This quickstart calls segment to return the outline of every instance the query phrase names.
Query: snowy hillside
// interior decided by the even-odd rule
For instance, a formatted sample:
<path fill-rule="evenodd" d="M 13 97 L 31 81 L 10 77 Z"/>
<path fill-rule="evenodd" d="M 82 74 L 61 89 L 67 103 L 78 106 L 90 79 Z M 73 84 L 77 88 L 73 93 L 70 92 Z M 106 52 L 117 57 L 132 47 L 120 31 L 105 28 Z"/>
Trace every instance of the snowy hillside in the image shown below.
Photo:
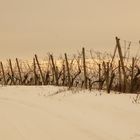
<path fill-rule="evenodd" d="M 31 86 L 26 87 L 22 86 L 13 86 L 9 87 L 0 87 L 0 140 L 140 140 L 140 105 L 132 103 L 133 99 L 137 95 L 123 94 L 107 94 L 102 92 L 96 91 L 91 91 L 93 92 L 82 90 L 84 91 L 67 91 L 67 89 L 62 87 L 46 86 L 33 87 Z"/>

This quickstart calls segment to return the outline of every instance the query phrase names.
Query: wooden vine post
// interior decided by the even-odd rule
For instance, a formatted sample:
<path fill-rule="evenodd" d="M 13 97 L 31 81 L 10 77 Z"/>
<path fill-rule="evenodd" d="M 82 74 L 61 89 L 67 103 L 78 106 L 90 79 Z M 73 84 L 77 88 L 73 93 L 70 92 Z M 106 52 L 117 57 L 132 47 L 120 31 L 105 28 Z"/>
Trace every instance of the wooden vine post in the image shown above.
<path fill-rule="evenodd" d="M 20 84 L 22 84 L 22 79 L 21 72 L 18 59 L 16 57 L 16 61 L 18 70 L 20 80 Z"/>
<path fill-rule="evenodd" d="M 52 55 L 50 55 L 50 57 L 52 64 L 52 68 L 55 78 L 55 85 L 58 86 L 58 73 L 56 69 L 56 67 L 54 63 L 54 60 Z"/>
<path fill-rule="evenodd" d="M 65 73 L 65 65 L 63 63 L 63 75 L 62 84 L 64 87 L 65 83 L 65 76 L 66 78 Z"/>
<path fill-rule="evenodd" d="M 37 55 L 35 53 L 35 59 L 37 63 L 40 73 L 42 81 L 42 84 L 45 85 L 45 82 L 42 71 L 39 63 Z"/>
<path fill-rule="evenodd" d="M 122 90 L 122 79 L 121 66 L 120 59 L 118 62 L 118 67 L 119 79 L 119 92 L 123 91 Z"/>
<path fill-rule="evenodd" d="M 9 59 L 9 64 L 11 72 L 11 78 L 13 85 L 15 85 L 14 74 L 13 68 L 12 65 L 11 59 Z"/>
<path fill-rule="evenodd" d="M 99 70 L 99 91 L 101 88 L 101 64 L 98 64 Z"/>
<path fill-rule="evenodd" d="M 5 79 L 5 74 L 3 64 L 4 63 L 0 62 L 2 72 L 4 81 L 4 85 L 7 85 L 6 78 Z"/>
<path fill-rule="evenodd" d="M 127 81 L 125 69 L 123 58 L 122 51 L 120 43 L 120 40 L 117 36 L 116 38 L 116 44 L 117 46 L 120 59 L 120 63 L 122 68 L 124 80 L 123 92 L 125 93 L 126 91 L 126 83 Z"/>
<path fill-rule="evenodd" d="M 36 65 L 35 58 L 33 58 L 33 65 L 34 77 L 34 85 L 37 85 L 37 76 L 36 69 Z"/>
<path fill-rule="evenodd" d="M 85 53 L 85 48 L 82 48 L 83 61 L 83 65 L 84 73 L 84 84 L 86 90 L 87 88 L 87 75 L 86 66 Z"/>
<path fill-rule="evenodd" d="M 65 55 L 66 67 L 67 71 L 68 83 L 69 88 L 71 88 L 71 82 L 70 73 L 69 64 L 66 52 Z"/>
<path fill-rule="evenodd" d="M 109 62 L 107 62 L 107 66 L 106 75 L 106 88 L 107 86 L 106 90 L 107 88 L 107 93 L 109 93 L 109 79 L 110 81 L 109 77 L 110 75 L 109 70 L 110 66 L 109 68 Z"/>
<path fill-rule="evenodd" d="M 131 87 L 130 92 L 133 93 L 134 83 L 133 81 L 134 77 L 134 72 L 135 60 L 133 56 L 132 61 L 132 67 L 131 71 L 132 69 L 131 80 Z"/>

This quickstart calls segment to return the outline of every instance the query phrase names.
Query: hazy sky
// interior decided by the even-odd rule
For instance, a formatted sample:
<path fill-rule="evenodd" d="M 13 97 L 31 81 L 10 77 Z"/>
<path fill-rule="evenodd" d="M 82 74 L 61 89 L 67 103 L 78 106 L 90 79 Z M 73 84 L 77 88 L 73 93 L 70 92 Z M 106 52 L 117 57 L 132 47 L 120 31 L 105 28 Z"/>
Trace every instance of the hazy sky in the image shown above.
<path fill-rule="evenodd" d="M 31 58 L 35 52 L 36 53 L 41 56 L 45 56 L 49 51 L 57 55 L 64 52 L 70 53 L 74 53 L 82 47 L 84 46 L 88 49 L 103 50 L 109 50 L 114 48 L 115 42 L 114 37 L 117 35 L 124 39 L 129 40 L 136 41 L 140 40 L 140 0 L 0 0 L 0 59 L 12 57 Z"/>

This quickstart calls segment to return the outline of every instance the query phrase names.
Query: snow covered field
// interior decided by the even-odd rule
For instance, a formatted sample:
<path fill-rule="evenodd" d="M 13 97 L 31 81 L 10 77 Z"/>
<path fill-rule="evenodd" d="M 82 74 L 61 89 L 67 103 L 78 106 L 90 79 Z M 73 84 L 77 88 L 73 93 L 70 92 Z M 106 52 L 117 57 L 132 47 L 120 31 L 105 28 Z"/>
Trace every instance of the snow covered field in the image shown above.
<path fill-rule="evenodd" d="M 0 87 L 0 140 L 140 140 L 140 104 L 132 104 L 132 98 L 137 95 L 112 94 L 100 93 L 97 91 L 76 91 L 68 91 L 62 87 L 46 86 L 34 87 L 15 86 L 11 87 Z"/>

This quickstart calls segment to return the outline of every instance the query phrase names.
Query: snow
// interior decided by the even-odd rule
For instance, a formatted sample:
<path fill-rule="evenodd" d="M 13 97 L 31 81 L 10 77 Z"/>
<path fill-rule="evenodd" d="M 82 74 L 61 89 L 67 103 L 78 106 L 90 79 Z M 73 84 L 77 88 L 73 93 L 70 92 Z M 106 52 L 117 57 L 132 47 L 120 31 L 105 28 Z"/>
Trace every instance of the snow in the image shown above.
<path fill-rule="evenodd" d="M 103 92 L 96 91 L 80 90 L 66 90 L 68 89 L 63 87 L 47 86 L 40 86 L 36 87 L 32 86 L 9 86 L 5 87 L 0 87 L 0 140 L 140 140 L 140 104 L 136 104 L 132 103 L 133 98 L 137 95 L 123 94 L 107 94 Z"/>

